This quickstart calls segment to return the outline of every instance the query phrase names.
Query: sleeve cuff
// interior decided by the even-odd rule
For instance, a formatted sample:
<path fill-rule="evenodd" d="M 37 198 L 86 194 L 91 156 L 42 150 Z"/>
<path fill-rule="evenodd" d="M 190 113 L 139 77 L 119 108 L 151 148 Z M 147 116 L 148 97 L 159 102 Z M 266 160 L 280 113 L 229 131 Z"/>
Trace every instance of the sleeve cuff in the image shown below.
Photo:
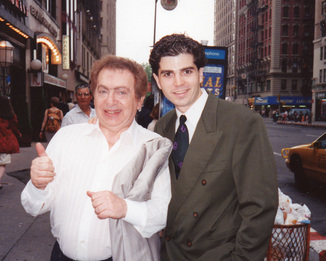
<path fill-rule="evenodd" d="M 145 226 L 147 213 L 146 202 L 139 202 L 126 199 L 125 200 L 127 204 L 127 213 L 125 218 L 123 218 L 123 220 L 135 226 L 136 227 L 143 227 Z"/>

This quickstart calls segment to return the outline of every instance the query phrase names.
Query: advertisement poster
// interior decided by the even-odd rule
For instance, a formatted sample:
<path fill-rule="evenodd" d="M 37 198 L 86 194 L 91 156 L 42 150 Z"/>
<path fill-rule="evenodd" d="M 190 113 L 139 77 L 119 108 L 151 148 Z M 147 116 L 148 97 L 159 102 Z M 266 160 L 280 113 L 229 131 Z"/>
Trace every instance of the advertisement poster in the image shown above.
<path fill-rule="evenodd" d="M 210 64 L 206 66 L 205 65 L 203 76 L 204 74 L 204 79 L 202 85 L 203 88 L 209 91 L 218 97 L 224 99 L 224 95 L 225 91 L 224 90 L 224 65 L 218 65 Z"/>

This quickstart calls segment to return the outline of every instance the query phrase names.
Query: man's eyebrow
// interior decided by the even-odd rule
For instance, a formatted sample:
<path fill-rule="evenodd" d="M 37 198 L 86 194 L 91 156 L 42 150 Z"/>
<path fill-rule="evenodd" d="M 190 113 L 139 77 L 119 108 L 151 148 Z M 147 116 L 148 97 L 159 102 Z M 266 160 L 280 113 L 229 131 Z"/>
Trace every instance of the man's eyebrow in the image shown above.
<path fill-rule="evenodd" d="M 195 69 L 195 66 L 188 66 L 190 67 L 186 67 L 176 70 L 176 71 L 180 71 L 191 70 Z M 173 72 L 174 72 L 174 70 L 171 70 L 167 69 L 165 70 L 161 70 L 160 74 L 162 74 L 170 72 L 170 73 Z"/>

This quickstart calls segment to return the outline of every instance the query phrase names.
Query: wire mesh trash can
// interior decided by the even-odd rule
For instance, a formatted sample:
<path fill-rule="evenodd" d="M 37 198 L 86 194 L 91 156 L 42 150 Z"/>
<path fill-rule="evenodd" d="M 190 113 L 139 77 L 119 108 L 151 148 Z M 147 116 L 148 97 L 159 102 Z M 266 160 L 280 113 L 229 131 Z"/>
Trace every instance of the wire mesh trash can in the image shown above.
<path fill-rule="evenodd" d="M 298 225 L 274 225 L 272 232 L 272 234 L 267 253 L 267 261 L 309 261 L 310 236 L 310 224 L 300 224 Z"/>

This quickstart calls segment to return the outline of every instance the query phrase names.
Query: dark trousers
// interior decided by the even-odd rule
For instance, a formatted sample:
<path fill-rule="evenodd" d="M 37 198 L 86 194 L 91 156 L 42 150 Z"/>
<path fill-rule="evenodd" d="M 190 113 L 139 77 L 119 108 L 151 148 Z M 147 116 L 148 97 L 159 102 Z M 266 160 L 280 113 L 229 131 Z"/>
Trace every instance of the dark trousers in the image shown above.
<path fill-rule="evenodd" d="M 75 260 L 71 259 L 64 255 L 59 246 L 58 242 L 56 241 L 53 247 L 51 255 L 51 261 L 73 261 Z M 113 257 L 111 257 L 107 259 L 102 261 L 113 261 L 112 258 Z"/>

